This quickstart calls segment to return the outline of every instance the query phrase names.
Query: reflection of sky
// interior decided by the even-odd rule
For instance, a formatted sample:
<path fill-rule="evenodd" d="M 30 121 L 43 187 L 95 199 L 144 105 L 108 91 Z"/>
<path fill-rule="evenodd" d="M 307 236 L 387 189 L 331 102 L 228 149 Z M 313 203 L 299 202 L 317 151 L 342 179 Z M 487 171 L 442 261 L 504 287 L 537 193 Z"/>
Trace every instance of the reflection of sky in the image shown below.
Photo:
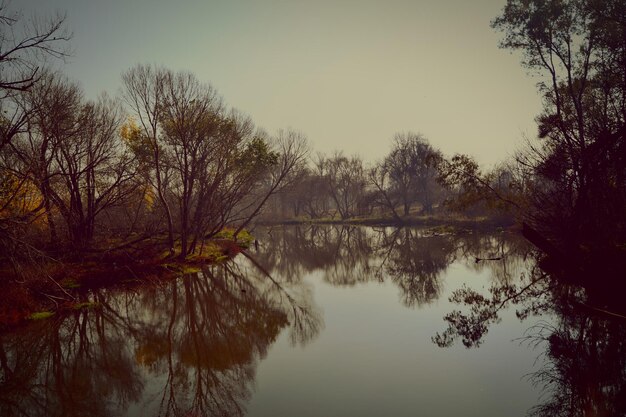
<path fill-rule="evenodd" d="M 190 69 L 202 80 L 211 82 L 230 104 L 250 114 L 258 124 L 270 130 L 290 126 L 301 130 L 310 137 L 316 150 L 328 152 L 338 148 L 350 153 L 359 153 L 367 160 L 376 160 L 388 151 L 391 137 L 396 131 L 419 130 L 447 154 L 458 152 L 474 154 L 483 163 L 494 163 L 509 154 L 525 133 L 531 136 L 535 134 L 534 119 L 540 108 L 534 85 L 537 80 L 527 76 L 519 64 L 519 57 L 497 48 L 498 36 L 488 25 L 504 5 L 504 0 L 466 0 L 320 1 L 234 1 L 18 0 L 12 6 L 47 13 L 55 9 L 66 10 L 75 36 L 73 43 L 76 52 L 65 72 L 82 83 L 90 98 L 105 90 L 114 94 L 120 85 L 120 73 L 137 63 L 155 63 L 175 69 Z"/>
<path fill-rule="evenodd" d="M 398 301 L 398 288 L 388 280 L 384 283 L 371 282 L 350 287 L 336 287 L 323 282 L 322 274 L 316 271 L 304 278 L 316 285 L 314 296 L 323 313 L 326 326 L 317 339 L 302 349 L 292 349 L 284 334 L 270 350 L 266 359 L 259 364 L 256 381 L 257 391 L 249 406 L 250 416 L 417 416 L 525 416 L 528 410 L 538 402 L 539 393 L 523 376 L 533 370 L 533 364 L 540 349 L 533 351 L 513 340 L 522 336 L 533 320 L 519 322 L 512 311 L 503 312 L 502 323 L 491 327 L 484 343 L 479 349 L 466 349 L 459 343 L 443 350 L 431 342 L 430 337 L 445 327 L 442 317 L 457 307 L 447 301 L 452 291 L 465 283 L 472 288 L 490 287 L 490 274 L 487 268 L 480 272 L 469 269 L 461 263 L 453 263 L 440 277 L 444 290 L 438 301 L 415 310 L 404 307 Z"/>

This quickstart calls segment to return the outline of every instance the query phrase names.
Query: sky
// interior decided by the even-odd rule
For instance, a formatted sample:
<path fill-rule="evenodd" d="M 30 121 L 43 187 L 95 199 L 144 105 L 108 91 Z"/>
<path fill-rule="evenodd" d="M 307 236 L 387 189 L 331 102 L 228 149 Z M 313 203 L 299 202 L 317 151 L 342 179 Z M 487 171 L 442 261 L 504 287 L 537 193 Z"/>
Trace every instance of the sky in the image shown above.
<path fill-rule="evenodd" d="M 421 133 L 445 154 L 464 153 L 472 155 L 483 165 L 490 166 L 512 155 L 522 145 L 523 137 L 536 137 L 535 118 L 541 108 L 536 82 L 520 64 L 520 55 L 498 48 L 499 35 L 488 24 L 503 8 L 506 0 L 387 0 L 383 1 L 355 0 L 176 0 L 12 0 L 11 7 L 25 14 L 50 15 L 56 11 L 67 12 L 67 22 L 74 35 L 71 43 L 74 53 L 61 70 L 80 83 L 89 99 L 105 92 L 115 95 L 121 90 L 121 73 L 138 64 L 155 64 L 175 70 L 188 70 L 217 89 L 227 103 L 252 117 L 256 124 L 270 132 L 292 127 L 308 136 L 314 152 L 329 153 L 339 149 L 348 155 L 358 155 L 368 162 L 380 160 L 389 152 L 394 133 L 410 131 Z"/>

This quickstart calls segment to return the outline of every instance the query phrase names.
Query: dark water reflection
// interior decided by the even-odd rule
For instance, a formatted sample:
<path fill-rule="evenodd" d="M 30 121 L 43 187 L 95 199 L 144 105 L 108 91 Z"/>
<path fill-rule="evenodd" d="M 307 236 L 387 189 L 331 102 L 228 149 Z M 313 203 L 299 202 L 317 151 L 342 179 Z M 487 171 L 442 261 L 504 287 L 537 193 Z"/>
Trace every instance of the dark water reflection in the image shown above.
<path fill-rule="evenodd" d="M 293 340 L 303 342 L 315 336 L 320 327 L 319 315 L 307 305 L 308 299 L 297 299 L 278 286 L 258 281 L 260 275 L 233 263 L 205 269 L 201 274 L 187 275 L 177 281 L 145 288 L 137 292 L 101 291 L 92 294 L 92 300 L 99 304 L 94 308 L 37 324 L 16 334 L 3 337 L 0 347 L 2 378 L 0 401 L 0 415 L 57 416 L 109 416 L 133 414 L 137 407 L 149 410 L 148 415 L 214 415 L 235 416 L 243 414 L 251 393 L 257 362 L 264 357 L 279 333 L 291 323 L 301 323 L 289 327 Z"/>
<path fill-rule="evenodd" d="M 196 416 L 297 415 L 522 415 L 605 416 L 626 415 L 626 333 L 622 324 L 579 307 L 580 289 L 561 287 L 535 267 L 530 249 L 516 236 L 506 233 L 453 235 L 417 229 L 382 229 L 326 226 L 322 227 L 286 227 L 257 230 L 262 246 L 246 257 L 168 282 L 129 291 L 104 290 L 82 295 L 98 306 L 34 324 L 18 332 L 0 336 L 0 416 Z"/>
<path fill-rule="evenodd" d="M 439 294 L 438 278 L 453 262 L 457 261 L 478 272 L 486 268 L 490 270 L 494 279 L 507 281 L 519 276 L 526 265 L 526 258 L 529 248 L 518 236 L 506 233 L 483 234 L 471 233 L 456 235 L 428 230 L 412 228 L 393 229 L 389 228 L 376 229 L 361 227 L 312 227 L 275 228 L 267 232 L 267 253 L 259 253 L 259 258 L 268 268 L 288 279 L 298 279 L 305 274 L 318 270 L 323 271 L 324 281 L 337 286 L 384 280 L 388 277 L 401 288 L 407 306 L 418 305 L 436 300 Z M 502 257 L 502 262 L 476 262 L 476 258 L 486 258 Z"/>

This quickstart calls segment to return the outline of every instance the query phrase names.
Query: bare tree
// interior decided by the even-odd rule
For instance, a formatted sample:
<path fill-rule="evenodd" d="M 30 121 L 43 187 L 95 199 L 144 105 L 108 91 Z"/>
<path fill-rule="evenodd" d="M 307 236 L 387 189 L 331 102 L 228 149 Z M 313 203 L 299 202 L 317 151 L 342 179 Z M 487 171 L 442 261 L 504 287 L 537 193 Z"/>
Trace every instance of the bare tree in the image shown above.
<path fill-rule="evenodd" d="M 29 91 L 20 93 L 20 105 L 28 108 L 28 131 L 18 137 L 11 145 L 12 152 L 18 163 L 6 169 L 36 186 L 40 193 L 51 241 L 56 242 L 58 237 L 55 213 L 59 214 L 64 221 L 69 239 L 75 248 L 87 248 L 93 239 L 97 216 L 104 210 L 122 202 L 134 189 L 134 173 L 131 153 L 126 152 L 119 136 L 121 115 L 119 105 L 105 95 L 96 103 L 84 102 L 79 88 L 62 77 L 51 73 L 46 73 L 37 85 Z"/>
<path fill-rule="evenodd" d="M 345 156 L 340 152 L 336 152 L 333 156 L 328 158 L 321 156 L 318 163 L 323 174 L 327 181 L 330 195 L 341 218 L 344 219 L 354 216 L 357 212 L 358 206 L 364 194 L 366 184 L 364 167 L 361 159 L 356 156 L 349 158 Z"/>
<path fill-rule="evenodd" d="M 12 153 L 17 159 L 18 163 L 12 166 L 5 164 L 5 168 L 19 177 L 24 178 L 35 186 L 39 190 L 51 242 L 56 242 L 58 238 L 57 226 L 54 215 L 56 204 L 61 202 L 55 202 L 55 197 L 60 197 L 55 191 L 55 183 L 61 181 L 58 166 L 55 159 L 58 154 L 60 144 L 77 133 L 77 116 L 80 111 L 82 93 L 78 87 L 59 76 L 51 73 L 45 73 L 36 87 L 13 98 L 26 116 L 25 131 L 20 133 L 10 145 Z"/>
<path fill-rule="evenodd" d="M 127 101 L 139 121 L 139 135 L 133 138 L 135 154 L 143 156 L 146 166 L 145 175 L 154 188 L 167 219 L 170 254 L 174 254 L 175 240 L 180 242 L 180 257 L 184 258 L 194 252 L 199 242 L 216 234 L 227 224 L 237 224 L 244 227 L 258 214 L 269 196 L 275 193 L 285 182 L 290 171 L 302 158 L 297 141 L 279 140 L 277 151 L 272 150 L 264 133 L 256 129 L 251 119 L 234 110 L 228 110 L 210 85 L 202 83 L 192 74 L 138 65 L 123 75 Z M 269 181 L 268 192 L 257 193 L 254 189 L 263 189 L 264 180 Z M 278 172 L 269 171 L 272 166 L 279 167 Z"/>
<path fill-rule="evenodd" d="M 126 198 L 136 190 L 134 157 L 120 140 L 121 111 L 118 103 L 106 96 L 102 96 L 96 103 L 88 102 L 83 104 L 78 118 L 78 129 L 75 136 L 59 144 L 56 161 L 65 184 L 61 193 L 67 197 L 55 196 L 55 201 L 66 221 L 73 246 L 88 247 L 94 236 L 96 221 L 101 213 L 111 207 L 125 203 Z"/>
<path fill-rule="evenodd" d="M 293 174 L 305 164 L 306 158 L 309 151 L 309 147 L 305 136 L 301 133 L 291 130 L 280 130 L 273 142 L 275 151 L 278 155 L 277 161 L 269 171 L 268 183 L 263 194 L 245 220 L 239 225 L 234 234 L 235 237 L 258 215 L 265 204 L 270 197 L 293 183 L 298 177 Z"/>
<path fill-rule="evenodd" d="M 203 198 L 199 198 L 198 188 L 202 189 L 206 175 L 211 169 L 212 164 L 220 155 L 220 148 L 223 144 L 216 140 L 220 128 L 222 107 L 221 101 L 211 86 L 200 83 L 192 73 L 174 73 L 166 71 L 164 80 L 161 107 L 163 114 L 163 124 L 161 145 L 169 157 L 167 161 L 171 166 L 174 174 L 172 183 L 169 190 L 173 195 L 177 205 L 182 257 L 190 253 L 189 241 L 194 228 L 191 222 L 194 210 L 196 219 L 201 222 L 202 218 L 200 212 L 205 202 Z"/>
<path fill-rule="evenodd" d="M 164 85 L 166 77 L 166 70 L 144 65 L 137 65 L 122 75 L 125 92 L 124 97 L 131 110 L 138 118 L 142 136 L 146 140 L 148 147 L 147 151 L 149 168 L 147 178 L 154 188 L 159 201 L 165 213 L 167 224 L 168 243 L 170 254 L 174 255 L 174 229 L 171 210 L 169 203 L 165 196 L 164 176 L 162 162 L 161 147 L 158 142 L 163 116 L 163 110 L 161 104 L 164 94 Z"/>
<path fill-rule="evenodd" d="M 37 82 L 41 75 L 41 63 L 47 56 L 55 58 L 66 58 L 70 53 L 67 43 L 73 35 L 65 28 L 66 15 L 58 14 L 49 18 L 34 16 L 25 21 L 20 12 L 10 12 L 7 1 L 1 1 L 0 6 L 0 73 L 0 89 L 4 90 L 6 95 L 10 91 L 24 91 L 29 89 Z"/>
<path fill-rule="evenodd" d="M 423 213 L 432 213 L 433 199 L 437 186 L 436 180 L 438 163 L 441 159 L 441 153 L 431 146 L 423 135 L 409 132 L 398 134 L 394 137 L 394 146 L 384 162 L 384 170 L 388 172 L 391 190 L 389 192 L 397 195 L 403 207 L 404 216 L 408 215 L 413 202 L 421 203 Z"/>
<path fill-rule="evenodd" d="M 384 162 L 382 162 L 375 165 L 374 167 L 370 169 L 368 176 L 369 182 L 375 187 L 376 191 L 375 193 L 376 203 L 380 206 L 390 210 L 394 218 L 400 222 L 401 218 L 396 209 L 399 201 L 396 195 L 392 192 L 390 175 L 388 167 Z"/>
<path fill-rule="evenodd" d="M 21 108 L 6 99 L 18 92 L 28 90 L 36 84 L 44 74 L 42 68 L 47 58 L 65 59 L 70 53 L 68 42 L 73 35 L 65 28 L 66 15 L 58 14 L 49 18 L 33 16 L 29 19 L 25 19 L 20 12 L 11 11 L 7 1 L 1 1 L 0 6 L 0 109 L 2 113 L 0 128 L 0 150 L 9 143 L 15 135 L 23 131 L 26 117 Z"/>

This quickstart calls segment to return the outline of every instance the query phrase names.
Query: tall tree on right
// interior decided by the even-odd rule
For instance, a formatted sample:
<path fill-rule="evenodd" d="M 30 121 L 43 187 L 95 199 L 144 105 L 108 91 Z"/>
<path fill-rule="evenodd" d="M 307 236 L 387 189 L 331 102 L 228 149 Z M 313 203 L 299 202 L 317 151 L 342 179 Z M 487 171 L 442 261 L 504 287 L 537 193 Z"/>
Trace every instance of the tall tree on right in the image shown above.
<path fill-rule="evenodd" d="M 493 28 L 505 33 L 500 47 L 523 52 L 523 66 L 540 75 L 542 80 L 538 85 L 544 104 L 543 112 L 537 117 L 540 143 L 532 146 L 526 153 L 524 162 L 531 168 L 537 180 L 532 198 L 534 207 L 528 215 L 528 220 L 547 237 L 556 240 L 563 250 L 591 254 L 617 250 L 626 240 L 626 0 L 508 0 L 501 14 L 492 23 Z"/>

